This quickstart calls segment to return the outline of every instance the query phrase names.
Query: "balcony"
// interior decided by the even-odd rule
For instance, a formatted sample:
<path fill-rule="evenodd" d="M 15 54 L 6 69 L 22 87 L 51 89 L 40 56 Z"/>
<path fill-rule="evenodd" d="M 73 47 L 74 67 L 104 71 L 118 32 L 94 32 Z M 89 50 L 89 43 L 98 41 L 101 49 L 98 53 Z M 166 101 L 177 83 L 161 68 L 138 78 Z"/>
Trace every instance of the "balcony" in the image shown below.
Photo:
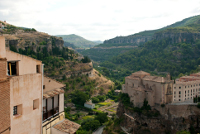
<path fill-rule="evenodd" d="M 51 119 L 53 117 L 57 116 L 59 112 L 59 107 L 57 107 L 46 112 L 45 110 L 44 112 L 44 109 L 47 107 L 43 107 L 43 117 L 43 121 L 47 119 Z"/>

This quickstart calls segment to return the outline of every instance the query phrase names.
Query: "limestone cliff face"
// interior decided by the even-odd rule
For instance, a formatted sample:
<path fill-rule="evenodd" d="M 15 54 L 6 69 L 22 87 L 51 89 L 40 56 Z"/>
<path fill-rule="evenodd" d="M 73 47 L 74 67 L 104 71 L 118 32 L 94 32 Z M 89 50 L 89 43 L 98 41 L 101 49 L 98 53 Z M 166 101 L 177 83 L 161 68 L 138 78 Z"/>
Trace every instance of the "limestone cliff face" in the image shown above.
<path fill-rule="evenodd" d="M 152 36 L 148 36 L 136 35 L 129 35 L 131 36 L 126 36 L 116 37 L 112 39 L 108 40 L 105 40 L 104 43 L 105 44 L 111 43 L 109 44 L 117 43 L 121 44 L 122 43 L 131 43 L 137 45 L 139 45 L 151 40 L 152 38 Z"/>
<path fill-rule="evenodd" d="M 163 134 L 167 133 L 176 134 L 177 131 L 185 130 L 189 131 L 189 129 L 193 129 L 193 127 L 196 132 L 200 132 L 200 109 L 193 105 L 175 105 L 167 105 L 164 107 L 158 106 L 154 108 L 151 109 L 154 109 L 148 112 L 151 113 L 155 113 L 159 112 L 160 113 L 155 116 L 150 116 L 143 114 L 143 112 L 140 114 L 129 109 L 125 109 L 124 105 L 120 102 L 117 110 L 117 114 L 119 118 L 123 118 L 123 119 L 120 125 L 128 132 L 132 134 L 138 134 L 143 133 L 147 134 L 156 133 Z"/>
<path fill-rule="evenodd" d="M 54 46 L 55 47 L 62 48 L 64 44 L 64 42 L 61 38 L 53 36 L 51 36 L 45 33 L 37 32 L 29 32 L 19 31 L 14 34 L 4 34 L 4 35 L 6 39 L 6 46 L 9 47 L 14 47 L 18 49 L 20 48 L 23 49 L 30 48 L 34 51 L 36 52 L 39 48 L 41 50 L 42 48 L 46 47 L 48 52 L 50 52 Z"/>
<path fill-rule="evenodd" d="M 160 33 L 155 33 L 153 37 L 152 38 L 152 39 L 159 40 L 165 39 L 169 39 L 171 40 L 170 43 L 171 44 L 183 42 L 189 43 L 193 43 L 191 42 L 198 40 L 196 39 L 200 39 L 200 33 L 196 32 L 198 33 L 184 32 L 158 32 Z"/>

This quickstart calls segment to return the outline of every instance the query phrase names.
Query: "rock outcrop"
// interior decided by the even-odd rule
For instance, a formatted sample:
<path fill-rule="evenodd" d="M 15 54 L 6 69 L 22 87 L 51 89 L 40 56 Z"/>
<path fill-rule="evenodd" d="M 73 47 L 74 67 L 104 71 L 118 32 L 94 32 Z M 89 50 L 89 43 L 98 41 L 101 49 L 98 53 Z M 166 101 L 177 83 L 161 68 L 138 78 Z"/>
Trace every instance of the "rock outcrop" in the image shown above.
<path fill-rule="evenodd" d="M 138 45 L 143 44 L 146 42 L 151 40 L 152 38 L 152 36 L 148 36 L 136 35 L 131 35 L 129 36 L 123 36 L 112 38 L 114 39 L 106 40 L 105 39 L 104 44 L 108 44 L 108 43 L 112 44 L 116 43 L 121 44 L 126 43 L 130 43 L 134 45 Z"/>
<path fill-rule="evenodd" d="M 196 105 L 165 105 L 164 107 L 158 106 L 151 109 L 154 109 L 145 114 L 144 110 L 140 113 L 134 111 L 128 108 L 125 108 L 123 104 L 121 103 L 120 102 L 117 110 L 117 114 L 119 118 L 123 119 L 121 123 L 121 127 L 123 127 L 128 133 L 135 134 L 140 134 L 144 133 L 147 134 L 156 133 L 163 134 L 167 133 L 176 134 L 177 131 L 186 130 L 188 131 L 192 129 L 197 132 L 200 132 L 200 109 L 198 109 Z"/>

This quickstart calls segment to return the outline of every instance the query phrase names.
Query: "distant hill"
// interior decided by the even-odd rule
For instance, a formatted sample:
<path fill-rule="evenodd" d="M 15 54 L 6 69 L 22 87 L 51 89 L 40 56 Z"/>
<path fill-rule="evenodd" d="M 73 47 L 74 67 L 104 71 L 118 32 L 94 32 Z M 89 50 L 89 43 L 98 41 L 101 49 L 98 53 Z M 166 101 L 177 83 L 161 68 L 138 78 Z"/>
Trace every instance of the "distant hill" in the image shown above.
<path fill-rule="evenodd" d="M 88 40 L 83 38 L 83 37 L 73 34 L 69 35 L 55 35 L 58 37 L 62 37 L 64 41 L 64 42 L 68 42 L 72 44 L 74 44 L 74 46 L 81 48 L 89 48 L 94 47 L 94 46 L 99 44 L 99 43 L 91 41 Z"/>
<path fill-rule="evenodd" d="M 153 40 L 160 40 L 163 38 L 171 38 L 170 44 L 171 42 L 171 44 L 184 41 L 185 39 L 189 40 L 197 38 L 199 38 L 198 35 L 194 35 L 188 33 L 198 33 L 200 27 L 199 24 L 200 19 L 200 15 L 196 16 L 187 18 L 168 26 L 155 30 L 144 31 L 131 35 L 127 36 L 123 36 L 112 38 L 114 39 L 105 40 L 103 44 L 100 44 L 94 47 L 80 52 L 80 53 L 84 55 L 88 55 L 89 57 L 95 61 L 101 62 L 104 61 L 111 59 L 111 58 L 120 54 L 125 53 L 130 50 L 137 48 L 137 47 L 146 43 Z M 193 38 L 189 37 L 193 36 Z"/>
<path fill-rule="evenodd" d="M 197 24 L 199 23 L 200 15 L 196 15 L 198 16 L 195 16 L 184 19 L 183 20 L 170 25 L 162 28 L 161 29 L 153 30 L 149 30 L 140 32 L 132 35 L 124 36 L 119 36 L 112 39 L 106 40 L 105 39 L 104 44 L 111 44 L 118 43 L 116 44 L 123 43 L 129 43 L 137 45 L 143 44 L 148 41 L 152 40 L 154 34 L 161 31 L 171 28 L 173 29 L 174 28 L 179 28 L 191 25 Z"/>

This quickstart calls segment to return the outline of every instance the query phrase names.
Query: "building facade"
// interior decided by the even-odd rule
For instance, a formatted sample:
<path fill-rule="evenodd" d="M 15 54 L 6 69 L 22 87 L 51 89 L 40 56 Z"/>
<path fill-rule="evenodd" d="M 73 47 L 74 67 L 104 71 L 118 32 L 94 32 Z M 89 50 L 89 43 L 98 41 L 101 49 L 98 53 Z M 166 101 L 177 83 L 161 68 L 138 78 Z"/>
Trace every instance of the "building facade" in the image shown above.
<path fill-rule="evenodd" d="M 193 103 L 193 99 L 199 97 L 200 97 L 200 77 L 199 73 L 195 73 L 197 74 L 191 74 L 190 76 L 186 76 L 180 77 L 178 80 L 177 78 L 173 86 L 173 102 L 176 103 L 184 102 Z"/>
<path fill-rule="evenodd" d="M 166 75 L 168 76 L 165 78 L 164 77 L 152 76 L 148 73 L 142 71 L 138 71 L 129 76 L 125 77 L 125 84 L 122 85 L 122 93 L 127 93 L 129 96 L 132 103 L 137 107 L 142 107 L 145 99 L 147 100 L 150 106 L 155 106 L 157 103 L 157 105 L 171 103 L 173 98 L 172 96 L 173 94 L 172 92 L 173 82 L 174 81 L 170 80 L 170 75 Z"/>
<path fill-rule="evenodd" d="M 0 59 L 1 57 L 0 73 L 4 80 L 0 85 L 1 91 L 5 96 L 0 96 L 1 100 L 6 101 L 3 105 L 7 108 L 0 107 L 2 117 L 6 116 L 6 122 L 2 119 L 0 119 L 0 122 L 4 122 L 3 129 L 0 126 L 0 132 L 3 133 L 17 134 L 22 133 L 31 133 L 29 134 L 41 133 L 42 127 L 41 128 L 42 122 L 42 111 L 41 113 L 42 107 L 42 79 L 43 75 L 42 71 L 43 69 L 42 62 L 34 59 L 5 49 L 5 38 L 1 36 L 0 41 Z M 6 130 L 4 129 L 9 126 L 9 129 Z"/>
<path fill-rule="evenodd" d="M 65 85 L 47 77 L 43 77 L 43 66 L 42 62 L 33 58 L 16 53 L 5 49 L 5 38 L 0 35 L 0 100 L 0 134 L 57 134 L 58 132 L 64 134 L 75 133 L 80 126 L 79 124 L 70 121 L 65 119 L 64 106 L 64 91 L 63 89 Z"/>

